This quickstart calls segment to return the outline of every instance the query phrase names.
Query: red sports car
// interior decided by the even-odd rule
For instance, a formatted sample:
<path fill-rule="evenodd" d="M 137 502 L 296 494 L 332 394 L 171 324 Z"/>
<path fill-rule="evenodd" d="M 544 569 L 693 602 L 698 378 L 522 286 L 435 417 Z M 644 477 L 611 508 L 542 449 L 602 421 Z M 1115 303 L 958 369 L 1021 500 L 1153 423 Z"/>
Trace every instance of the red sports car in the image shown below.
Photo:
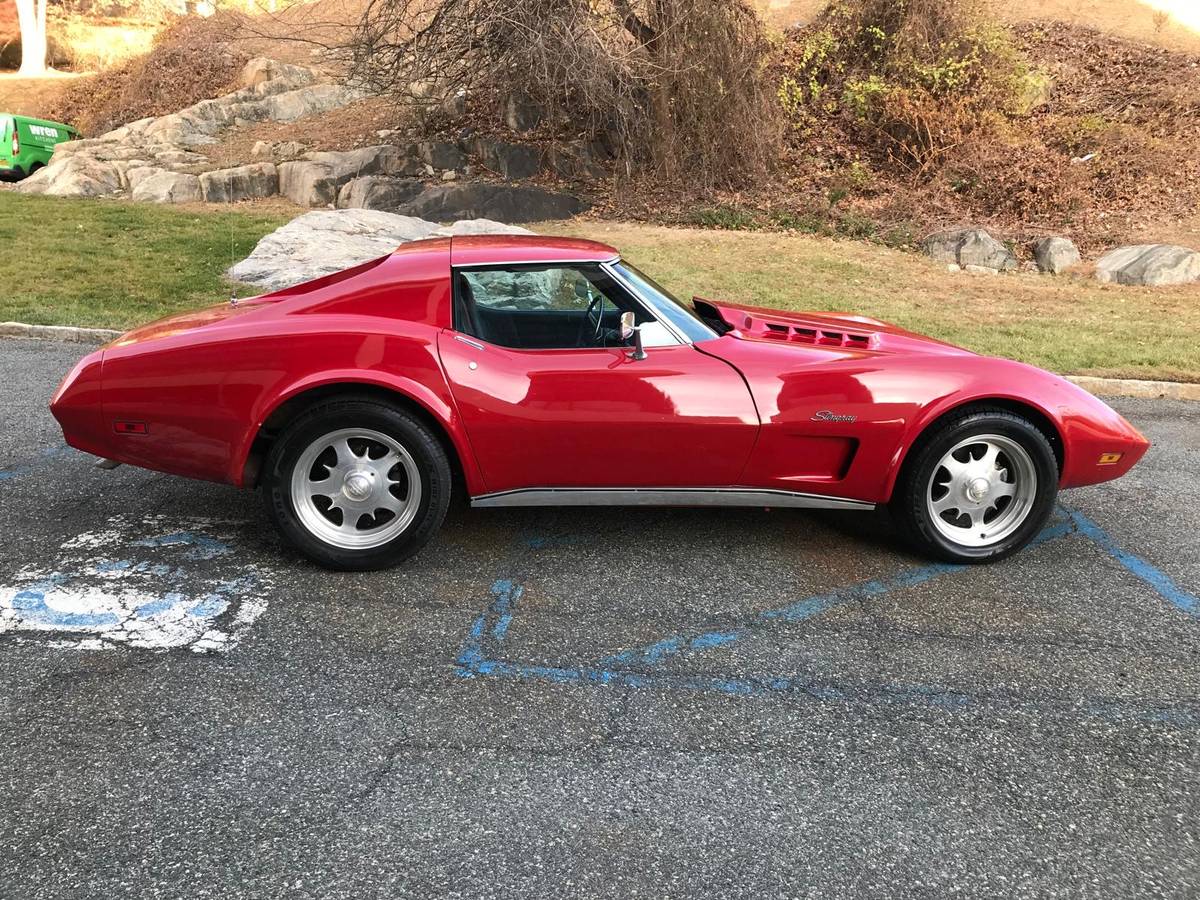
<path fill-rule="evenodd" d="M 532 236 L 447 237 L 409 243 L 383 258 L 272 294 L 171 317 L 131 332 L 78 362 L 50 404 L 70 445 L 116 462 L 247 487 L 262 486 L 273 520 L 290 541 L 320 565 L 366 570 L 398 563 L 425 544 L 442 523 L 453 491 L 461 489 L 475 507 L 623 505 L 750 506 L 870 510 L 885 503 L 920 551 L 955 563 L 995 560 L 1017 551 L 1040 530 L 1060 489 L 1102 482 L 1126 473 L 1149 447 L 1141 434 L 1105 404 L 1060 377 L 1016 362 L 986 357 L 862 316 L 781 312 L 701 299 L 684 304 L 603 243 Z"/>

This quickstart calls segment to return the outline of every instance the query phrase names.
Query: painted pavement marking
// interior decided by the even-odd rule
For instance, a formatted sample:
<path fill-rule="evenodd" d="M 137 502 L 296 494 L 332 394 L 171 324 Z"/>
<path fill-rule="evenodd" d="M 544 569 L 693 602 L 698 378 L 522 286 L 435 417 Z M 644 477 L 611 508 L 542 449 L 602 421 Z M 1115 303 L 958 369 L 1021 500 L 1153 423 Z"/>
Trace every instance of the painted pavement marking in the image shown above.
<path fill-rule="evenodd" d="M 523 663 L 505 657 L 505 640 L 525 588 L 510 580 L 498 580 L 491 586 L 492 602 L 473 622 L 455 664 L 455 672 L 463 678 L 490 677 L 548 681 L 563 684 L 603 684 L 635 688 L 658 687 L 739 695 L 801 693 L 822 701 L 845 702 L 860 700 L 916 703 L 957 712 L 983 703 L 1028 706 L 1027 700 L 1007 695 L 981 696 L 922 686 L 892 685 L 850 689 L 836 685 L 780 676 L 727 677 L 719 675 L 678 675 L 660 668 L 674 656 L 723 648 L 772 626 L 806 620 L 850 602 L 876 597 L 971 568 L 959 565 L 935 563 L 906 570 L 885 578 L 868 580 L 757 613 L 747 625 L 666 637 L 642 647 L 627 649 L 590 664 L 559 666 Z M 1031 546 L 1076 534 L 1087 537 L 1135 577 L 1139 578 L 1180 611 L 1200 619 L 1200 600 L 1145 560 L 1121 548 L 1099 525 L 1079 512 L 1063 508 L 1060 516 L 1035 538 Z M 1081 698 L 1077 700 L 1039 700 L 1034 704 L 1061 710 L 1071 709 L 1103 719 L 1161 722 L 1187 727 L 1200 727 L 1200 703 L 1145 704 L 1116 698 Z M 538 550 L 542 544 L 523 539 L 528 549 Z"/>
<path fill-rule="evenodd" d="M 111 517 L 102 530 L 81 533 L 60 544 L 58 557 L 50 567 L 27 565 L 0 586 L 0 635 L 49 637 L 51 646 L 75 649 L 105 649 L 121 645 L 157 650 L 186 648 L 199 653 L 229 650 L 237 644 L 266 608 L 271 575 L 258 565 L 237 565 L 235 575 L 228 575 L 232 539 L 244 523 L 203 518 L 185 518 L 153 515 L 138 519 L 124 516 Z"/>

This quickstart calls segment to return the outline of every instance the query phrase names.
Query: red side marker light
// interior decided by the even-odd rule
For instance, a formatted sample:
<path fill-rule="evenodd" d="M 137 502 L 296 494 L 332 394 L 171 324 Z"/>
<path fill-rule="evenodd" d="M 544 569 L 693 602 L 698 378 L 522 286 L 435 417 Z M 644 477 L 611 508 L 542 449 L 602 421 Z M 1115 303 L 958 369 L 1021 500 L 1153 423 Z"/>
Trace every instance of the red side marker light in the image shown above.
<path fill-rule="evenodd" d="M 114 430 L 120 434 L 129 434 L 142 435 L 148 433 L 148 427 L 146 423 L 142 422 L 118 420 L 114 422 Z"/>

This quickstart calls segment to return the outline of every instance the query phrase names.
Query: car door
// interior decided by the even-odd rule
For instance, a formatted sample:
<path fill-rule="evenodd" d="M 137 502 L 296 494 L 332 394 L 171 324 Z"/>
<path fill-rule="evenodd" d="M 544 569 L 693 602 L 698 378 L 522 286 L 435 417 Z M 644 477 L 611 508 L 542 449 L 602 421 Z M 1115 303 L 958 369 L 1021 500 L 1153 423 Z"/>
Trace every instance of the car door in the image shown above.
<path fill-rule="evenodd" d="M 455 327 L 441 332 L 438 349 L 458 408 L 489 492 L 560 487 L 721 487 L 735 485 L 754 443 L 759 425 L 753 402 L 740 374 L 727 363 L 704 354 L 676 338 L 597 264 L 546 265 L 455 270 Z M 621 312 L 633 311 L 650 343 L 644 359 L 635 360 L 617 328 Z"/>

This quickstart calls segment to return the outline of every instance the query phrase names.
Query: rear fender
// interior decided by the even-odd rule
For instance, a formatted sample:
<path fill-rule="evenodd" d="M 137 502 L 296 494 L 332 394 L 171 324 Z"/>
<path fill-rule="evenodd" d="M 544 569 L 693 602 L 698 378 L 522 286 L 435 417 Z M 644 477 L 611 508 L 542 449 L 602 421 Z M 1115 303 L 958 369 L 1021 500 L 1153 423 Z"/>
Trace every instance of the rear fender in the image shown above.
<path fill-rule="evenodd" d="M 246 466 L 254 443 L 271 415 L 289 401 L 313 390 L 335 386 L 344 386 L 351 391 L 355 386 L 382 389 L 399 396 L 421 408 L 445 432 L 460 463 L 470 494 L 485 493 L 486 489 L 467 440 L 463 424 L 452 404 L 425 385 L 411 379 L 385 372 L 353 369 L 335 369 L 309 375 L 297 380 L 270 397 L 261 398 L 254 411 L 254 426 L 248 433 L 233 460 L 228 480 L 240 487 L 246 486 Z"/>

